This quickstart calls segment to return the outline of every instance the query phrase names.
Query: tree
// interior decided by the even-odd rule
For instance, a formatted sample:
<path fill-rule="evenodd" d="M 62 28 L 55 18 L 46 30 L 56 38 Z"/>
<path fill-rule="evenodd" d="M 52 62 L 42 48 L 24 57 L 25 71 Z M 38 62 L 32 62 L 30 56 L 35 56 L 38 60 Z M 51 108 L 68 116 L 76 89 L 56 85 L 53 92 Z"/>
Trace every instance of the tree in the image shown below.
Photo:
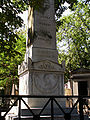
<path fill-rule="evenodd" d="M 67 80 L 69 78 L 69 71 L 73 70 L 77 68 L 83 67 L 86 68 L 90 68 L 90 43 L 89 28 L 90 30 L 89 25 L 89 20 L 90 22 L 89 13 L 89 4 L 87 4 L 84 2 L 79 2 L 78 5 L 74 5 L 73 8 L 75 10 L 72 15 L 71 13 L 69 16 L 68 16 L 61 18 L 62 25 L 60 26 L 58 31 L 60 32 L 57 32 L 57 41 L 60 46 L 59 45 L 58 49 L 59 49 L 59 61 L 65 60 L 66 62 L 66 70 L 68 74 L 68 75 L 66 75 Z M 61 49 L 59 47 L 60 47 L 64 46 L 65 46 L 64 49 Z M 61 42 L 61 45 L 60 44 Z"/>
<path fill-rule="evenodd" d="M 17 39 L 15 45 L 14 50 L 15 50 L 21 54 L 16 54 L 12 57 L 10 59 L 9 55 L 5 56 L 6 55 L 2 52 L 0 55 L 0 87 L 4 87 L 5 89 L 7 86 L 8 91 L 10 90 L 11 93 L 12 84 L 18 84 L 18 65 L 23 61 L 25 52 L 26 50 L 26 36 L 24 31 L 20 31 L 17 33 L 19 37 L 19 39 Z"/>
<path fill-rule="evenodd" d="M 28 3 L 28 0 L 7 0 L 9 1 L 5 0 L 1 0 L 0 3 L 0 52 L 1 54 L 4 50 L 4 54 L 7 55 L 7 53 L 10 57 L 14 55 L 13 54 L 17 53 L 17 50 L 16 52 L 14 48 L 16 41 L 17 38 L 18 40 L 18 35 L 16 33 L 16 29 L 19 29 L 17 28 L 22 27 L 23 23 L 23 21 L 19 15 L 21 13 L 25 10 L 26 10 L 27 6 L 30 5 L 35 7 L 33 8 L 38 8 L 40 6 L 41 0 L 30 0 Z"/>
<path fill-rule="evenodd" d="M 55 12 L 56 18 L 55 16 L 56 20 L 56 29 L 58 32 L 58 29 L 62 23 L 62 21 L 60 19 L 64 11 L 68 9 L 68 8 L 72 10 L 74 9 L 72 8 L 74 3 L 76 3 L 77 5 L 78 1 L 79 0 L 55 0 Z M 64 5 L 64 4 L 66 1 L 69 5 L 69 7 L 65 6 Z"/>

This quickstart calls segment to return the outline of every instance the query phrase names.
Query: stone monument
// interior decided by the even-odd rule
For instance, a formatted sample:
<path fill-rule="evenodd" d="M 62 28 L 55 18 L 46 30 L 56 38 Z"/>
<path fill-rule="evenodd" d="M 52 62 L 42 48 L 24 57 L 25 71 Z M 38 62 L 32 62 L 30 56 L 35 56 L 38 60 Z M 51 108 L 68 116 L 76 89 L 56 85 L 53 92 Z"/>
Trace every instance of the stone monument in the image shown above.
<path fill-rule="evenodd" d="M 64 63 L 60 64 L 58 64 L 58 55 L 56 47 L 56 28 L 55 19 L 54 4 L 54 0 L 45 0 L 41 9 L 37 11 L 30 7 L 29 6 L 28 15 L 28 36 L 26 44 L 26 50 L 25 59 L 22 63 L 18 68 L 19 80 L 19 95 L 64 95 L 64 73 L 65 67 Z M 46 99 L 26 99 L 27 104 L 31 107 L 33 108 L 42 107 L 44 101 L 45 103 Z"/>

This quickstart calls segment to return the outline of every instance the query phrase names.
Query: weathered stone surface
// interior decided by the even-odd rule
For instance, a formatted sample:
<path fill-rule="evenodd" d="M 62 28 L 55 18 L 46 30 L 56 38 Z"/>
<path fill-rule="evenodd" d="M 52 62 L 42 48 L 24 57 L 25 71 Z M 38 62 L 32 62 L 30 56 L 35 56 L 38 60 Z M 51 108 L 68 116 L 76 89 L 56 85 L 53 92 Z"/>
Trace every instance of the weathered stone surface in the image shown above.
<path fill-rule="evenodd" d="M 59 64 L 49 60 L 45 60 L 41 61 L 35 62 L 34 63 L 33 65 L 35 69 L 40 70 L 48 71 L 61 72 L 63 73 L 65 69 L 65 68 L 64 64 Z"/>
<path fill-rule="evenodd" d="M 50 60 L 56 62 L 58 62 L 58 55 L 57 50 L 52 49 L 38 48 L 34 48 L 33 46 L 32 51 L 32 61 L 34 62 L 44 60 Z M 42 45 L 44 44 L 43 42 Z M 46 41 L 46 43 L 47 43 L 47 42 Z"/>
<path fill-rule="evenodd" d="M 22 95 L 63 95 L 64 93 L 64 68 L 65 70 L 64 64 L 61 64 L 61 65 L 57 63 L 47 60 L 40 61 L 36 62 L 32 62 L 31 60 L 27 60 L 29 61 L 27 62 L 31 64 L 26 68 L 26 72 L 24 68 L 24 70 L 22 70 L 22 66 L 23 65 L 19 66 L 19 94 Z M 43 103 L 48 100 L 44 99 L 29 99 L 27 100 L 26 100 L 29 105 L 29 106 L 36 107 L 42 107 Z"/>
<path fill-rule="evenodd" d="M 37 11 L 32 8 L 29 7 L 28 25 L 28 36 L 27 45 L 28 47 L 26 48 L 27 60 L 29 56 L 32 60 L 34 62 L 47 59 L 56 62 L 58 61 L 58 56 L 56 48 L 56 29 L 54 8 L 54 0 L 45 0 L 43 4 L 43 7 L 41 8 Z"/>
<path fill-rule="evenodd" d="M 33 43 L 34 47 L 50 48 L 55 49 L 56 49 L 56 43 L 55 45 L 56 39 L 56 31 L 55 26 L 56 28 L 55 23 L 55 19 L 54 14 L 55 16 L 54 9 L 54 1 L 52 0 L 45 0 L 43 7 L 40 11 L 34 11 L 34 15 L 35 19 L 34 20 L 35 26 L 35 30 L 36 36 L 34 44 Z"/>

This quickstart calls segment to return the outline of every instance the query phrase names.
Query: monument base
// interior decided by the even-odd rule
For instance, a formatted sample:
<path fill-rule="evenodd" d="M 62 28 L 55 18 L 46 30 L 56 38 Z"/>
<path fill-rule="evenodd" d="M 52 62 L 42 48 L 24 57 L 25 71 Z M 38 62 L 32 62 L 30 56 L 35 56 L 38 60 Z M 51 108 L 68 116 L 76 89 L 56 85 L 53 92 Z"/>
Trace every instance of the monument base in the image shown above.
<path fill-rule="evenodd" d="M 29 95 L 44 96 L 42 95 L 47 96 L 57 96 L 64 95 L 64 70 L 65 68 L 63 63 L 61 64 L 59 64 L 55 62 L 48 60 L 44 60 L 36 62 L 32 62 L 30 58 L 29 57 L 27 62 L 23 62 L 19 68 L 19 95 Z M 48 99 L 44 98 L 34 98 L 36 99 L 30 98 L 26 98 L 24 99 L 28 105 L 32 108 L 42 108 L 43 106 L 43 102 L 44 104 L 46 103 Z M 63 101 L 64 100 L 60 100 L 60 102 L 62 101 L 63 104 Z M 23 108 L 24 108 L 23 104 L 22 107 Z"/>

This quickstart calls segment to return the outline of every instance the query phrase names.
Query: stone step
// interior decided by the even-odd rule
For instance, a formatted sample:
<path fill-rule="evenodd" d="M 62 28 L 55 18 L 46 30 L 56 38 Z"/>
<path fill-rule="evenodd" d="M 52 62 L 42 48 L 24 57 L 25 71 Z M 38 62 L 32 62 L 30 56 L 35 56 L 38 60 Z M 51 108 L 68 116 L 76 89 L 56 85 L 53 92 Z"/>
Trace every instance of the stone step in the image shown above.
<path fill-rule="evenodd" d="M 33 120 L 33 116 L 21 116 L 21 120 Z M 40 120 L 51 120 L 51 116 L 40 116 Z M 54 119 L 57 120 L 64 120 L 64 116 L 62 115 L 57 115 L 59 116 L 55 116 Z M 12 119 L 10 120 L 18 120 L 18 117 L 12 117 Z M 80 117 L 76 115 L 76 116 L 71 117 L 75 119 L 73 119 L 71 120 L 76 120 L 76 117 L 77 118 Z M 77 120 L 79 120 L 81 119 L 77 119 Z"/>
<path fill-rule="evenodd" d="M 32 115 L 28 109 L 21 109 L 21 120 L 33 120 L 33 116 Z M 49 109 L 45 109 L 41 115 L 39 116 L 41 117 L 40 120 L 51 120 L 51 110 Z M 59 109 L 55 109 L 54 112 L 54 118 L 55 116 L 54 120 L 66 120 L 64 119 L 64 115 Z M 18 112 L 15 113 L 17 114 L 14 113 L 15 109 L 11 111 L 9 112 L 11 113 L 8 113 L 6 120 L 18 120 Z M 80 120 L 79 117 L 78 112 L 77 114 L 77 109 L 75 108 L 72 113 L 71 116 L 72 117 L 71 120 Z M 31 110 L 33 111 L 35 115 L 38 115 L 40 112 L 42 108 L 32 108 Z M 63 108 L 66 113 L 70 113 L 68 112 L 72 109 L 70 108 Z M 84 120 L 89 120 L 87 116 L 84 116 Z"/>
<path fill-rule="evenodd" d="M 27 109 L 21 109 L 21 115 L 24 116 L 28 116 L 32 115 L 30 111 Z M 43 108 L 34 108 L 30 109 L 32 110 L 34 114 L 39 114 L 42 109 Z M 56 108 L 54 111 L 54 114 L 57 115 L 63 115 L 63 113 L 60 109 Z M 51 114 L 51 110 L 49 109 L 45 109 L 42 113 L 41 115 L 50 115 Z M 63 110 L 67 113 L 69 113 L 71 110 L 71 108 L 63 108 Z M 77 109 L 75 108 L 72 112 L 71 114 L 77 114 Z"/>
<path fill-rule="evenodd" d="M 55 115 L 54 118 L 54 120 L 65 120 L 63 115 Z M 21 120 L 33 120 L 33 116 L 21 116 Z M 80 120 L 80 119 L 78 114 L 75 114 L 71 115 L 71 120 Z M 40 116 L 40 120 L 51 120 L 51 116 Z M 14 116 L 9 119 L 10 120 L 18 120 L 18 117 L 16 116 Z M 84 120 L 89 120 L 87 116 L 84 116 Z"/>

